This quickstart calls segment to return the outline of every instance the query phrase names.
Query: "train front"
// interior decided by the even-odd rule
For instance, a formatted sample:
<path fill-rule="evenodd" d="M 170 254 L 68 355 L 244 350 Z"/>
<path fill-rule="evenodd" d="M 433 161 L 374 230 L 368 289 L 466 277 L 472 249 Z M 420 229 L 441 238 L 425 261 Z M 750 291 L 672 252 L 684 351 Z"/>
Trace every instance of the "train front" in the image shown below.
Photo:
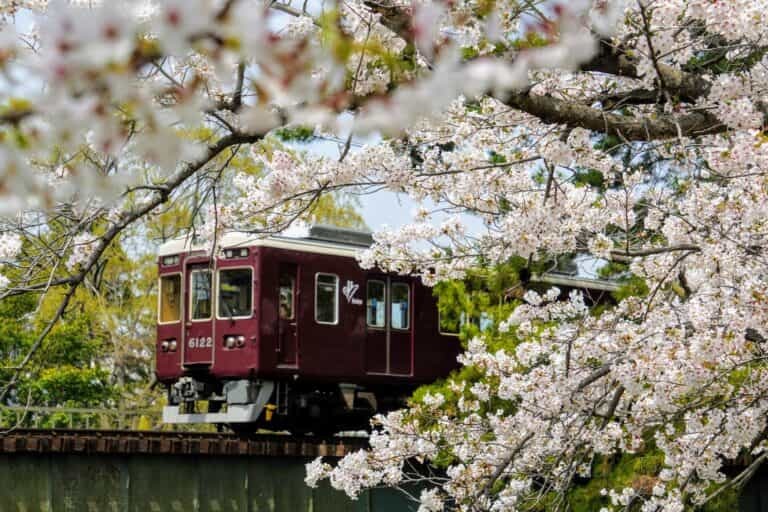
<path fill-rule="evenodd" d="M 158 332 L 156 350 L 156 371 L 158 379 L 168 389 L 168 404 L 162 412 L 165 423 L 254 423 L 272 394 L 273 382 L 254 379 L 258 364 L 258 310 L 254 307 L 257 287 L 258 248 L 243 234 L 232 233 L 223 236 L 213 259 L 209 248 L 192 244 L 187 238 L 168 241 L 159 248 Z"/>

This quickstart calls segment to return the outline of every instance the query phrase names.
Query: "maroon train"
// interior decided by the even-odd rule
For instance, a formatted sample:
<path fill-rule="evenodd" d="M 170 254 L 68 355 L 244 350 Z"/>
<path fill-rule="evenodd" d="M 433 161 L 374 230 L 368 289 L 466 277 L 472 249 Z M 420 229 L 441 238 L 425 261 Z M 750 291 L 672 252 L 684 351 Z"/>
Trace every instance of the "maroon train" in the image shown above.
<path fill-rule="evenodd" d="M 370 235 L 351 231 L 316 227 L 303 239 L 276 237 L 261 239 L 238 233 L 225 234 L 215 257 L 183 240 L 168 241 L 159 250 L 160 280 L 158 306 L 157 378 L 167 386 L 169 405 L 163 410 L 165 423 L 214 423 L 249 429 L 258 427 L 299 431 L 329 432 L 365 426 L 372 413 L 397 408 L 416 386 L 446 375 L 455 366 L 460 347 L 458 336 L 440 333 L 436 298 L 417 279 L 361 269 L 355 258 L 356 252 L 370 244 Z M 200 401 L 207 401 L 206 412 L 201 412 Z"/>

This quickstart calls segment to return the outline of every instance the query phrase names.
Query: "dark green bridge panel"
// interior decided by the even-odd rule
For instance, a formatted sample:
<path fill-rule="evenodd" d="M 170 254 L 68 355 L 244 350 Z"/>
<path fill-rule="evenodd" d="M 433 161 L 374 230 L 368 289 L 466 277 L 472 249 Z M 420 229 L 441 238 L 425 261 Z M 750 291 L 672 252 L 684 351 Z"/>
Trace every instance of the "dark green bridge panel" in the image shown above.
<path fill-rule="evenodd" d="M 354 502 L 326 484 L 316 489 L 308 488 L 304 482 L 304 465 L 308 460 L 299 458 L 205 456 L 107 455 L 49 454 L 20 453 L 16 454 L 0 454 L 0 512 L 396 512 L 416 511 L 417 507 L 396 491 L 383 489 L 366 493 Z"/>

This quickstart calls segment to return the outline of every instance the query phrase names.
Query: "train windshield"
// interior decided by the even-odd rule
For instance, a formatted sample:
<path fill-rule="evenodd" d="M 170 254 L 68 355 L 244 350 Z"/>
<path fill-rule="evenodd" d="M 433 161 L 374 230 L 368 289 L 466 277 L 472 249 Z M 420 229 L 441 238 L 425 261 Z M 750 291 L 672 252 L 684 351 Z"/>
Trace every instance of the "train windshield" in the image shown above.
<path fill-rule="evenodd" d="M 162 323 L 176 322 L 180 320 L 180 316 L 181 310 L 180 306 L 181 294 L 181 275 L 175 273 L 174 275 L 162 276 L 160 280 L 160 288 L 159 321 Z"/>
<path fill-rule="evenodd" d="M 251 316 L 252 310 L 252 273 L 251 269 L 221 269 L 219 275 L 219 289 L 218 312 L 219 317 L 225 318 L 240 317 L 247 317 Z"/>

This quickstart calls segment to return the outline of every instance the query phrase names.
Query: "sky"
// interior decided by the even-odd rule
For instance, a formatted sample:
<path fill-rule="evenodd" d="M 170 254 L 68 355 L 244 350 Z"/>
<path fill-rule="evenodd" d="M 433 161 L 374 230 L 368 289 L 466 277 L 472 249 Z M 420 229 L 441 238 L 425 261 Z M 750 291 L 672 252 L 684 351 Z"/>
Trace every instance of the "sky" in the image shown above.
<path fill-rule="evenodd" d="M 361 204 L 360 213 L 369 229 L 376 231 L 386 227 L 396 227 L 410 222 L 417 205 L 405 194 L 386 191 L 382 191 L 372 194 L 358 196 Z M 311 153 L 325 156 L 329 158 L 338 159 L 340 155 L 340 143 L 332 140 L 316 139 L 309 143 L 300 145 L 298 147 Z M 363 145 L 374 145 L 381 142 L 381 136 L 374 134 L 364 138 L 353 138 L 350 151 L 359 151 Z M 340 134 L 340 140 L 345 140 L 346 134 Z"/>

